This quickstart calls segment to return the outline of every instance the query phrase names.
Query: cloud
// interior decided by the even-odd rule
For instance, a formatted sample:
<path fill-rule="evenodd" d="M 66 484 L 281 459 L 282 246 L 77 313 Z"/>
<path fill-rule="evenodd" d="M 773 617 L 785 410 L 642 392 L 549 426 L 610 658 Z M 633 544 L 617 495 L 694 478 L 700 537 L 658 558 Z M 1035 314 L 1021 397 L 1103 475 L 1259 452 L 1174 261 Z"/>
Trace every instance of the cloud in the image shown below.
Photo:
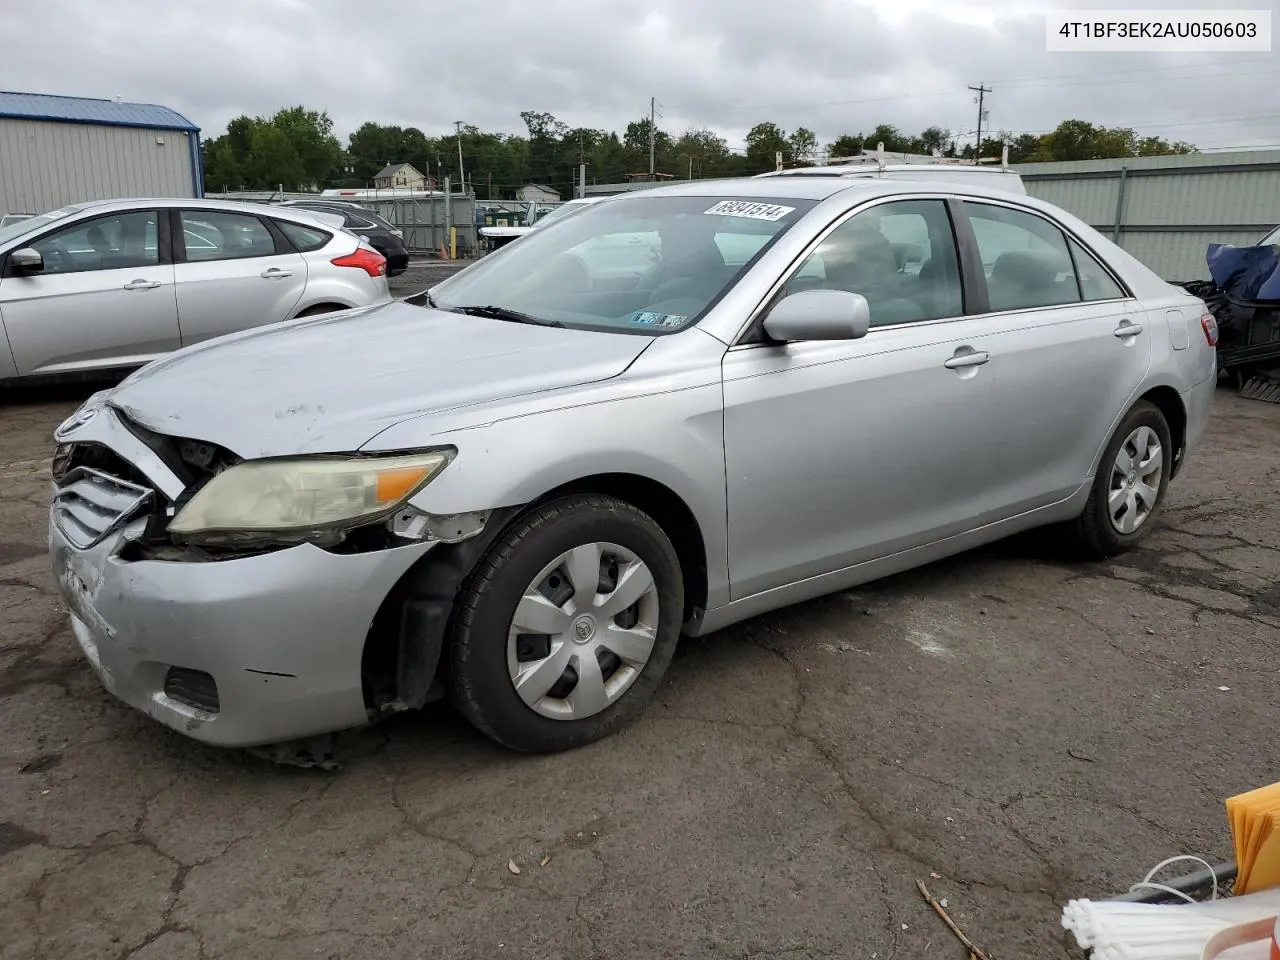
<path fill-rule="evenodd" d="M 1041 11 L 1068 3 L 895 0 L 890 4 L 836 0 L 652 0 L 642 5 L 616 0 L 487 1 L 468 4 L 353 4 L 344 0 L 44 0 L 0 21 L 0 88 L 154 102 L 174 107 L 215 137 L 236 114 L 267 114 L 296 103 L 328 111 L 343 137 L 365 120 L 416 126 L 438 136 L 460 119 L 483 129 L 523 133 L 520 110 L 549 111 L 569 125 L 619 130 L 647 113 L 651 95 L 661 103 L 661 128 L 677 133 L 690 126 L 711 126 L 736 146 L 753 123 L 769 120 L 789 130 L 801 125 L 816 130 L 821 141 L 889 122 L 910 133 L 932 125 L 971 134 L 978 111 L 966 86 L 982 81 L 994 91 L 987 99 L 990 129 L 1041 132 L 1068 118 L 1135 127 L 1141 132 L 1210 146 L 1276 142 L 1280 72 L 1270 54 L 1047 54 Z M 1198 6 L 1236 7 L 1230 0 L 1199 0 Z"/>

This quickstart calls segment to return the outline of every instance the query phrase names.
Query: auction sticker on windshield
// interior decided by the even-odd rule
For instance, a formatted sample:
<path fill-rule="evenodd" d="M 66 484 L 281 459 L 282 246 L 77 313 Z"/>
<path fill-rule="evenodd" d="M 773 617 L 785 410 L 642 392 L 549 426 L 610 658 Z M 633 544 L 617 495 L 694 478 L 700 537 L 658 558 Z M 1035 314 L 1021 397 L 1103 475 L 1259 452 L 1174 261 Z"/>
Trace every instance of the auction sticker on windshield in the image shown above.
<path fill-rule="evenodd" d="M 708 215 L 717 215 L 738 217 L 769 221 L 777 221 L 795 210 L 794 207 L 747 201 L 737 201 L 725 200 L 716 204 L 704 213 Z"/>

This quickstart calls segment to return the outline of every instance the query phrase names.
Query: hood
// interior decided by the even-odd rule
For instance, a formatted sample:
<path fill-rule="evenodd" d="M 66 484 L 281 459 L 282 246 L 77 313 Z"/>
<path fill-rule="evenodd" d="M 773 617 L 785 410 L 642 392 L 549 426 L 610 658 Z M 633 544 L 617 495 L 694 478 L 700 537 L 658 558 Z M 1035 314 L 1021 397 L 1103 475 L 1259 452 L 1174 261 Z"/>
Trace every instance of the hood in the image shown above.
<path fill-rule="evenodd" d="M 261 327 L 183 349 L 136 372 L 109 394 L 108 403 L 152 432 L 216 443 L 244 458 L 356 450 L 384 429 L 404 419 L 608 379 L 621 374 L 652 341 L 652 337 L 553 328 L 461 315 L 395 301 L 374 307 Z"/>

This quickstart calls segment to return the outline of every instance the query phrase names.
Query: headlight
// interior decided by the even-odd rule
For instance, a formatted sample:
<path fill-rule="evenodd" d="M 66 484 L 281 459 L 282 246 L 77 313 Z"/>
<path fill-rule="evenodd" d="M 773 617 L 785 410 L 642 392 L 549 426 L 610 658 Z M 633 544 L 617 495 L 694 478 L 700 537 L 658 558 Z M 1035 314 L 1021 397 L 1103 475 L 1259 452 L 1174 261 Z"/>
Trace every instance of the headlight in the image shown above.
<path fill-rule="evenodd" d="M 455 452 L 451 449 L 384 458 L 328 457 L 243 462 L 215 476 L 198 491 L 167 527 L 179 540 L 206 542 L 236 542 L 267 537 L 294 541 L 334 539 L 334 535 L 392 513 L 446 467 Z"/>

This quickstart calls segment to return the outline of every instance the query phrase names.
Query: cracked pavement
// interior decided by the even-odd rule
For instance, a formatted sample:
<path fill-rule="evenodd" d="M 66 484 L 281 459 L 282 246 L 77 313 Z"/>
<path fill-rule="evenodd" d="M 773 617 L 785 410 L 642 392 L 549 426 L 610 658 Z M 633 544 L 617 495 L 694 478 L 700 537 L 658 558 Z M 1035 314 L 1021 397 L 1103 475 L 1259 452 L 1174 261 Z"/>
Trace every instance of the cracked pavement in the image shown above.
<path fill-rule="evenodd" d="M 450 957 L 964 958 L 964 950 L 918 895 L 921 878 L 969 936 L 998 960 L 1077 956 L 1058 920 L 1066 898 L 1117 894 L 1171 854 L 1231 857 L 1223 798 L 1274 780 L 1275 675 L 1280 666 L 1280 407 L 1219 393 L 1211 431 L 1171 490 L 1159 527 L 1141 550 L 1105 564 L 1073 562 L 1041 532 L 757 619 L 701 640 L 686 640 L 645 719 L 616 737 L 570 754 L 531 758 L 503 752 L 442 705 L 337 739 L 338 772 L 296 770 L 190 742 L 109 697 L 78 653 L 47 566 L 44 523 L 52 429 L 92 388 L 71 388 L 0 397 L 0 959 L 138 960 Z"/>

